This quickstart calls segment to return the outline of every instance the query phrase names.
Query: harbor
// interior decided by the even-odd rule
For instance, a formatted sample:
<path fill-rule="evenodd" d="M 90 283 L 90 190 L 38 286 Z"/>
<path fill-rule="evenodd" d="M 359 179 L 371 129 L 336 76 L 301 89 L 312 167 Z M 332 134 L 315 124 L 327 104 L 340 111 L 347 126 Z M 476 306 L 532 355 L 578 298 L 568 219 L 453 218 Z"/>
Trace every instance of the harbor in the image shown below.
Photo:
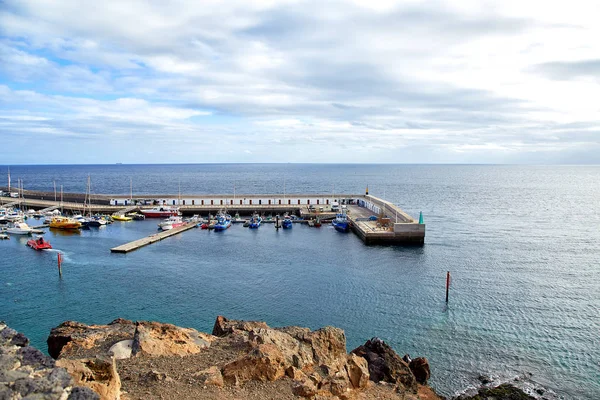
<path fill-rule="evenodd" d="M 247 218 L 255 213 L 263 216 L 263 220 L 267 222 L 266 214 L 273 221 L 278 214 L 282 218 L 287 214 L 295 216 L 297 222 L 317 221 L 329 223 L 341 216 L 348 221 L 348 229 L 353 232 L 367 245 L 423 246 L 426 228 L 422 217 L 417 220 L 389 201 L 370 195 L 368 191 L 364 194 L 292 194 L 288 195 L 266 194 L 241 195 L 237 194 L 211 195 L 143 195 L 143 197 L 98 195 L 92 197 L 81 194 L 70 194 L 69 198 L 74 200 L 81 199 L 83 202 L 50 200 L 51 194 L 42 192 L 23 193 L 19 199 L 3 198 L 6 207 L 17 207 L 24 209 L 60 210 L 71 214 L 80 213 L 84 210 L 91 214 L 123 215 L 128 213 L 160 209 L 174 209 L 184 216 L 198 215 L 209 216 L 221 210 Z M 148 245 L 162 239 L 153 240 L 143 237 L 138 244 Z M 132 245 L 120 248 L 128 250 L 115 252 L 127 252 L 143 246 Z M 164 236 L 168 237 L 186 230 L 186 228 Z"/>

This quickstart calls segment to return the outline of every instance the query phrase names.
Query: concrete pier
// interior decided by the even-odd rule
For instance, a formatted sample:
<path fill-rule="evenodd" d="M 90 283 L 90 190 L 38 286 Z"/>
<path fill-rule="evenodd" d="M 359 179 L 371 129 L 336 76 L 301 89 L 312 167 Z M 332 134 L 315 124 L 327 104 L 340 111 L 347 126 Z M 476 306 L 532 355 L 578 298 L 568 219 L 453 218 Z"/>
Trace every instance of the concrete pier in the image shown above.
<path fill-rule="evenodd" d="M 196 223 L 189 223 L 179 227 L 151 235 L 122 245 L 114 248 L 111 248 L 111 252 L 116 253 L 127 253 L 133 251 L 150 244 L 154 243 L 183 232 L 193 228 L 196 226 Z"/>
<path fill-rule="evenodd" d="M 222 209 L 231 214 L 249 215 L 255 212 L 263 214 L 281 214 L 288 213 L 298 215 L 306 220 L 318 217 L 322 220 L 328 220 L 334 218 L 337 211 L 332 209 L 333 204 L 339 204 L 340 209 L 346 207 L 353 231 L 367 244 L 415 245 L 423 246 L 425 236 L 425 224 L 421 224 L 394 204 L 371 195 L 353 194 L 330 194 L 261 194 L 247 195 L 233 194 L 211 195 L 139 195 L 132 199 L 128 196 L 94 196 L 99 201 L 85 207 L 93 213 L 102 213 L 111 214 L 128 210 L 149 209 L 157 205 L 176 206 L 183 215 L 197 214 L 202 215 L 213 214 Z M 17 201 L 21 207 L 40 208 L 57 207 L 71 211 L 82 211 L 84 202 L 57 202 L 40 198 L 36 199 L 26 197 Z M 36 192 L 37 196 L 47 198 L 43 193 Z M 72 198 L 78 198 L 76 194 L 72 194 Z"/>

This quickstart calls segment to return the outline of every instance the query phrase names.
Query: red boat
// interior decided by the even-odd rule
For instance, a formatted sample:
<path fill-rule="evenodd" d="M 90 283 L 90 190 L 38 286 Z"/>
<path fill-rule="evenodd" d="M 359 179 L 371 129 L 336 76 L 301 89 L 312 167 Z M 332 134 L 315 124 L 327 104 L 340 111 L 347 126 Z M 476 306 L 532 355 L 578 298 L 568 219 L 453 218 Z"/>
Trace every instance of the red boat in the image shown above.
<path fill-rule="evenodd" d="M 179 211 L 177 208 L 168 206 L 158 206 L 151 209 L 145 210 L 139 210 L 146 218 L 167 218 L 171 216 L 175 216 L 179 215 Z"/>
<path fill-rule="evenodd" d="M 36 250 L 39 250 L 52 249 L 52 247 L 49 242 L 45 241 L 42 237 L 36 239 L 32 239 L 27 242 L 27 245 Z"/>

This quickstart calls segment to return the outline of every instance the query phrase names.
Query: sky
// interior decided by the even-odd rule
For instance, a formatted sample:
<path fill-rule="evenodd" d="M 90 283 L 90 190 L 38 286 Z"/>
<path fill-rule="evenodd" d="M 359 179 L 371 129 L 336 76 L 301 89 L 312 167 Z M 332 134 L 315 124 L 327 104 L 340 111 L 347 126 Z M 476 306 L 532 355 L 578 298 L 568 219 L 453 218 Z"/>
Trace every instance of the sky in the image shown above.
<path fill-rule="evenodd" d="M 575 0 L 560 2 L 511 0 L 493 1 L 396 1 L 381 0 L 318 1 L 108 0 L 0 0 L 0 164 L 275 162 L 600 164 L 600 27 L 596 2 Z"/>

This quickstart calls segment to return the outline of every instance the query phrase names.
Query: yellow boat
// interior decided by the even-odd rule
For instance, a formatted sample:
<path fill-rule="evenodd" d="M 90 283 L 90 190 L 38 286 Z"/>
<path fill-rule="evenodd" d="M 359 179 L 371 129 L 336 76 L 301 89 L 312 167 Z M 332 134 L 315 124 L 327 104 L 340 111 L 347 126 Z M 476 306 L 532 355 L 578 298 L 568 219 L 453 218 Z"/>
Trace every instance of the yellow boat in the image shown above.
<path fill-rule="evenodd" d="M 50 228 L 61 229 L 77 229 L 81 228 L 82 224 L 78 221 L 74 219 L 60 216 L 56 216 L 51 219 L 49 226 Z"/>
<path fill-rule="evenodd" d="M 127 216 L 118 214 L 115 214 L 111 216 L 112 219 L 116 221 L 131 221 L 132 219 L 132 218 Z"/>

